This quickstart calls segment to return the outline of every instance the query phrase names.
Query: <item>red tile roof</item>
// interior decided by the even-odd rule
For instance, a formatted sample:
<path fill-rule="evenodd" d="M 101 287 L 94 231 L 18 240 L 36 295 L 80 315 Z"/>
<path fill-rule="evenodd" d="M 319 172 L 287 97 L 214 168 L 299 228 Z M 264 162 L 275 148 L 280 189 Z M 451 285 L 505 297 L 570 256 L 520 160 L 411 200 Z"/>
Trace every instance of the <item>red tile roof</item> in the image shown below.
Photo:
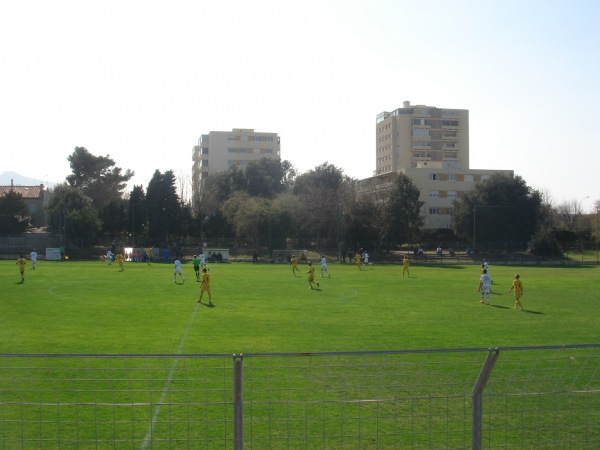
<path fill-rule="evenodd" d="M 0 197 L 5 196 L 8 192 L 12 190 L 17 193 L 21 194 L 23 199 L 29 198 L 28 199 L 43 198 L 44 185 L 36 185 L 34 186 L 0 186 Z"/>

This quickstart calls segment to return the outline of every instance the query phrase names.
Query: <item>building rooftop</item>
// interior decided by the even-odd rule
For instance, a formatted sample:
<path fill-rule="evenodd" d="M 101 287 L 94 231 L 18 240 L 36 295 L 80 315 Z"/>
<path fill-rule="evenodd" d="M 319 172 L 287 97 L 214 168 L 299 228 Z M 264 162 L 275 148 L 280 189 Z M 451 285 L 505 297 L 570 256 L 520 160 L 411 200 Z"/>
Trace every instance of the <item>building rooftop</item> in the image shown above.
<path fill-rule="evenodd" d="M 10 185 L 12 186 L 0 186 L 0 197 L 5 196 L 8 192 L 13 191 L 21 195 L 23 199 L 27 198 L 31 199 L 38 198 L 43 198 L 44 186 L 45 185 L 41 184 L 40 185 L 28 186 Z"/>

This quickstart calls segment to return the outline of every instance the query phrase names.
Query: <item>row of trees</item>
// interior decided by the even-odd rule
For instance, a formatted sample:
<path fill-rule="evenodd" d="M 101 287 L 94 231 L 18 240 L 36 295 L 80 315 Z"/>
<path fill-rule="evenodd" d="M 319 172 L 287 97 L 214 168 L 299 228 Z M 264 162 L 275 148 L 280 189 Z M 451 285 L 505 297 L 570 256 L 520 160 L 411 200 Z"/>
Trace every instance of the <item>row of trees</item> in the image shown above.
<path fill-rule="evenodd" d="M 68 158 L 72 172 L 63 183 L 54 188 L 47 209 L 47 216 L 51 230 L 93 244 L 101 237 L 129 236 L 139 244 L 181 241 L 188 237 L 200 239 L 223 237 L 232 237 L 272 248 L 286 248 L 289 239 L 310 237 L 321 245 L 376 243 L 380 248 L 420 242 L 424 237 L 420 191 L 406 175 L 397 174 L 386 190 L 368 195 L 357 195 L 356 180 L 345 175 L 342 169 L 327 162 L 299 175 L 289 161 L 273 161 L 265 159 L 249 164 L 245 171 L 233 166 L 227 171 L 209 176 L 195 205 L 177 193 L 177 181 L 173 172 L 156 170 L 147 187 L 136 186 L 129 192 L 124 191 L 135 172 L 119 168 L 109 156 L 97 156 L 78 146 Z M 494 241 L 527 243 L 532 251 L 539 254 L 560 254 L 558 239 L 573 238 L 577 232 L 574 218 L 581 216 L 581 210 L 574 211 L 574 202 L 554 207 L 540 192 L 528 186 L 522 178 L 497 175 L 477 185 L 454 203 L 452 238 L 477 243 Z M 27 223 L 26 210 L 15 193 L 0 198 L 1 223 L 10 225 L 12 230 L 23 231 Z"/>
<path fill-rule="evenodd" d="M 415 240 L 421 226 L 419 191 L 405 175 L 399 175 L 389 196 L 378 198 L 356 196 L 355 181 L 334 165 L 325 163 L 299 175 L 289 161 L 259 160 L 242 170 L 234 166 L 227 171 L 209 176 L 195 208 L 177 193 L 177 181 L 172 171 L 155 172 L 147 187 L 135 186 L 127 194 L 124 189 L 134 173 L 129 170 L 123 172 L 110 157 L 93 155 L 84 147 L 77 147 L 68 158 L 72 172 L 64 183 L 55 187 L 47 209 L 50 229 L 91 243 L 101 236 L 112 237 L 127 234 L 140 243 L 180 241 L 187 237 L 202 239 L 218 237 L 235 237 L 257 245 L 285 248 L 284 240 L 310 236 L 319 242 L 335 243 L 341 240 L 349 242 L 380 241 L 405 242 Z"/>

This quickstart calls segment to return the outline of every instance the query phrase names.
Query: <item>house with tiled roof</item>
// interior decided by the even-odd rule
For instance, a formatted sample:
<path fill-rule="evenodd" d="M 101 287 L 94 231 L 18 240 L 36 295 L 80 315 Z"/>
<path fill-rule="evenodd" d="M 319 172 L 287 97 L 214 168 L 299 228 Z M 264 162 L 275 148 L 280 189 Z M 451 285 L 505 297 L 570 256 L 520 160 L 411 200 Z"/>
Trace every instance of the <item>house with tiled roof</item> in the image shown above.
<path fill-rule="evenodd" d="M 0 186 L 0 197 L 5 196 L 8 192 L 13 191 L 18 194 L 20 194 L 27 208 L 32 220 L 31 222 L 33 227 L 43 227 L 47 225 L 46 218 L 45 207 L 48 196 L 48 192 L 43 184 L 31 186 L 26 186 L 14 185 L 11 180 L 11 186 Z"/>

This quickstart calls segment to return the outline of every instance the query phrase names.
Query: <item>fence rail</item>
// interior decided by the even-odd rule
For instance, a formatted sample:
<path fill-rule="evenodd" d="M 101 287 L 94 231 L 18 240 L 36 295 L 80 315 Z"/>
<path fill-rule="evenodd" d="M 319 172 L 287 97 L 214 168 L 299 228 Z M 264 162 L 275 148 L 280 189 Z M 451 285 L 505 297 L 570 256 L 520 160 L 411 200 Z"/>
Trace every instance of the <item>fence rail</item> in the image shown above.
<path fill-rule="evenodd" d="M 125 448 L 288 449 L 304 448 L 346 449 L 417 448 L 600 448 L 600 344 L 560 346 L 363 352 L 291 353 L 235 355 L 144 355 L 0 354 L 0 448 Z"/>

